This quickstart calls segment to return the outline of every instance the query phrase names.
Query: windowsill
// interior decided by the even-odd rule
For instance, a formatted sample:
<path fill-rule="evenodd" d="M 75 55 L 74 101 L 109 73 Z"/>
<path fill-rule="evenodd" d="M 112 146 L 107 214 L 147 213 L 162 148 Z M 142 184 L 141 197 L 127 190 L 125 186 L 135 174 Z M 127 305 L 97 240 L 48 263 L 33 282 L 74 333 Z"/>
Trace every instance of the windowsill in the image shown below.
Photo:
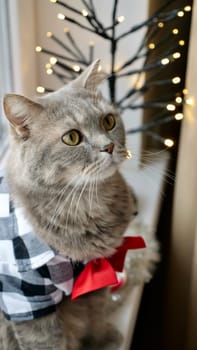
<path fill-rule="evenodd" d="M 139 203 L 138 202 L 139 213 L 138 220 L 148 229 L 154 234 L 155 233 L 159 216 L 164 184 L 165 172 L 167 168 L 169 157 L 167 152 L 161 155 L 158 160 L 154 161 L 146 167 L 136 169 L 132 169 L 132 160 L 126 162 L 123 169 L 123 173 L 127 181 L 133 188 L 137 196 Z M 129 350 L 131 345 L 136 321 L 139 308 L 142 296 L 144 284 L 133 287 L 130 294 L 126 298 L 122 305 L 114 312 L 111 318 L 112 323 L 117 327 L 122 334 L 124 338 L 122 345 L 116 350 Z M 132 224 L 127 233 L 131 235 L 133 229 L 135 235 L 140 235 L 144 232 L 137 232 L 136 226 Z M 150 168 L 148 168 L 151 164 L 151 175 L 150 172 Z"/>

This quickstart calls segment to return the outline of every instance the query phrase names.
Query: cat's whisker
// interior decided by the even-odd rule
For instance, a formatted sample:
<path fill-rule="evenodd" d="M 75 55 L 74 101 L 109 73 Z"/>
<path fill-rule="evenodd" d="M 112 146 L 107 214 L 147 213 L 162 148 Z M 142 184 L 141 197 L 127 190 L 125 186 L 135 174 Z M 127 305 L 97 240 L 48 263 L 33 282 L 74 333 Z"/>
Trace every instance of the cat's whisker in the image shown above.
<path fill-rule="evenodd" d="M 104 166 L 107 162 L 108 161 L 106 157 L 105 159 L 101 159 L 96 162 L 92 165 L 95 165 L 87 170 L 90 170 L 86 172 L 86 175 L 91 176 L 95 175 L 94 176 L 97 174 L 98 175 L 100 171 L 102 171 Z"/>
<path fill-rule="evenodd" d="M 88 165 L 82 172 L 83 175 L 88 175 L 88 174 L 92 169 L 93 171 L 95 167 L 100 165 L 101 163 L 102 165 L 103 159 L 100 159 L 95 162 Z"/>
<path fill-rule="evenodd" d="M 87 176 L 87 179 L 83 186 L 83 187 L 78 198 L 78 200 L 76 204 L 74 216 L 73 216 L 76 220 L 76 216 L 78 211 L 79 204 L 82 196 L 85 190 L 85 189 L 89 182 L 89 178 Z"/>
<path fill-rule="evenodd" d="M 97 163 L 95 163 L 93 169 L 90 170 L 88 175 L 91 176 L 93 176 L 93 181 L 90 182 L 89 191 L 89 199 L 90 213 L 92 209 L 93 196 L 94 196 L 95 189 L 96 190 L 96 194 L 97 200 L 98 201 L 97 185 L 98 181 L 98 176 L 100 171 L 102 171 L 102 169 L 101 165 L 104 165 L 107 161 L 106 159 L 97 161 Z"/>
<path fill-rule="evenodd" d="M 73 226 L 76 222 L 80 222 L 79 217 L 77 218 L 76 212 L 77 210 L 77 203 L 79 203 L 75 200 L 78 198 L 79 200 L 80 194 L 84 187 L 84 183 L 82 187 L 81 186 L 81 191 L 79 191 L 78 192 L 76 188 L 76 190 L 73 194 L 70 205 L 68 212 L 68 214 L 72 220 Z M 74 216 L 73 214 L 74 208 L 75 209 Z M 85 186 L 87 182 L 88 182 L 88 180 L 85 184 Z M 72 215 L 69 214 L 71 213 Z"/>
<path fill-rule="evenodd" d="M 143 151 L 142 154 L 141 158 L 139 161 L 139 166 L 141 166 L 148 170 L 148 168 L 153 170 L 155 175 L 155 169 L 153 163 L 155 161 L 159 160 L 161 155 L 166 152 L 165 150 L 156 151 L 156 152 L 147 151 Z M 175 173 L 171 171 L 168 169 L 162 170 L 158 170 L 157 168 L 157 172 L 164 177 L 164 181 L 169 184 L 173 185 L 176 179 Z M 132 153 L 132 154 L 134 158 L 136 157 L 137 159 L 139 155 L 137 153 L 133 152 Z M 170 180 L 172 181 L 168 181 L 168 179 Z"/>
<path fill-rule="evenodd" d="M 174 184 L 176 177 L 174 173 L 168 169 L 164 169 L 166 170 L 157 170 L 158 173 L 164 177 L 165 182 L 168 182 L 167 179 L 171 180 L 172 182 L 169 181 L 170 184 Z M 155 160 L 158 158 L 153 159 L 149 158 L 150 159 L 147 159 L 143 157 L 141 161 L 140 160 L 140 165 L 147 169 L 153 169 L 151 170 L 155 171 L 153 164 L 153 160 Z"/>
<path fill-rule="evenodd" d="M 152 157 L 153 155 L 153 157 L 158 156 L 162 156 L 160 155 L 166 153 L 166 150 L 164 149 L 157 151 L 143 150 L 142 152 L 142 156 L 145 155 Z"/>
<path fill-rule="evenodd" d="M 69 199 L 76 187 L 78 186 L 79 182 L 78 176 L 75 176 L 64 188 L 57 204 L 55 210 L 54 216 L 53 216 L 51 221 L 51 225 L 52 227 L 55 222 L 56 219 L 59 215 L 60 217 L 62 213 L 65 208 L 65 205 L 66 203 Z M 69 194 L 65 199 L 61 205 L 60 207 L 59 205 L 63 197 L 66 192 L 66 190 L 73 184 L 71 183 L 75 183 L 76 179 L 78 179 L 77 183 L 74 186 Z"/>
<path fill-rule="evenodd" d="M 50 222 L 48 228 L 52 230 L 53 228 L 53 226 L 55 226 L 56 219 L 58 218 L 59 214 L 60 205 L 62 197 L 63 197 L 66 192 L 66 189 L 64 188 L 56 205 L 54 211 L 54 215 L 50 218 Z"/>
<path fill-rule="evenodd" d="M 89 203 L 89 208 L 90 206 L 91 198 L 91 194 L 93 186 L 93 182 L 94 181 L 90 182 L 89 189 L 88 199 Z"/>
<path fill-rule="evenodd" d="M 72 192 L 73 193 L 72 195 L 71 202 L 67 213 L 66 224 L 66 228 L 68 224 L 68 221 L 69 217 L 73 219 L 73 226 L 75 223 L 75 215 L 70 215 L 70 214 L 72 210 L 72 208 L 75 204 L 75 212 L 76 210 L 76 205 L 77 205 L 74 200 L 76 196 L 77 192 L 77 188 L 75 185 Z M 83 176 L 88 170 L 89 169 L 90 169 L 95 165 L 93 164 L 92 163 L 87 166 L 85 166 L 87 158 L 88 153 L 86 151 L 86 156 L 84 160 L 84 167 L 79 175 L 80 182 L 81 180 L 81 176 Z M 79 181 L 76 182 L 79 183 Z M 75 190 L 76 188 L 76 192 Z"/>
<path fill-rule="evenodd" d="M 75 199 L 77 194 L 79 194 L 79 191 L 78 193 L 77 188 L 78 186 L 81 181 L 81 176 L 82 178 L 84 174 L 84 170 L 77 176 L 79 176 L 79 180 L 78 181 L 72 190 L 70 194 L 71 195 L 72 195 L 71 201 L 70 205 L 68 209 L 66 223 L 66 228 L 68 224 L 68 219 L 70 218 L 68 217 L 73 218 L 73 224 L 75 224 L 76 217 L 76 213 L 78 209 L 78 204 L 80 200 L 82 192 L 83 193 L 85 189 L 85 188 L 90 180 L 89 175 L 87 178 L 84 184 L 80 186 L 82 188 L 80 194 L 78 198 L 78 202 L 75 203 L 74 200 Z M 72 210 L 75 205 L 75 212 L 74 216 L 72 213 Z M 93 168 L 93 164 L 92 163 L 89 167 L 88 165 L 89 170 L 92 170 L 91 168 Z M 86 170 L 86 177 L 87 175 L 87 168 Z M 92 171 L 88 171 L 90 172 Z M 71 213 L 72 215 L 70 215 Z"/>
<path fill-rule="evenodd" d="M 98 192 L 98 174 L 96 174 L 96 199 L 99 206 Z"/>
<path fill-rule="evenodd" d="M 55 195 L 54 197 L 52 196 L 51 200 L 46 204 L 45 209 L 47 209 L 51 204 L 53 202 L 60 196 L 61 196 L 61 194 L 64 189 L 67 190 L 69 186 L 71 186 L 74 181 L 75 183 L 75 181 L 78 176 L 75 176 L 75 177 L 71 179 L 68 183 L 63 185 Z"/>
<path fill-rule="evenodd" d="M 164 178 L 165 183 L 167 183 L 171 185 L 174 185 L 175 179 L 176 178 L 172 176 L 167 173 L 167 171 L 161 171 L 157 170 L 157 172 L 158 174 L 163 176 Z M 153 174 L 155 174 L 155 169 L 154 167 L 150 165 L 146 165 L 146 170 L 150 172 L 148 173 L 150 173 L 152 178 Z"/>
<path fill-rule="evenodd" d="M 72 217 L 72 215 L 70 215 L 72 211 L 74 206 L 75 206 L 75 213 L 77 212 L 79 203 L 77 204 L 78 203 L 81 196 L 79 197 L 78 202 L 76 203 L 74 201 L 75 198 L 77 193 L 77 186 L 78 188 L 81 181 L 81 176 L 85 175 L 86 177 L 88 174 L 88 177 L 85 183 L 85 188 L 90 180 L 91 180 L 89 175 L 93 175 L 94 173 L 94 169 L 98 167 L 103 161 L 104 160 L 100 160 L 95 163 L 91 164 L 85 168 L 79 176 L 78 180 L 74 187 L 73 187 L 71 191 L 64 202 L 64 205 L 70 198 L 71 196 L 71 200 L 67 213 L 66 226 L 68 225 L 68 221 L 69 217 Z M 62 206 L 62 210 L 58 212 L 58 215 L 61 215 L 62 211 L 64 206 Z M 73 225 L 76 218 L 76 215 L 74 215 L 73 220 Z M 82 192 L 80 193 L 83 193 L 85 189 L 83 185 Z"/>
<path fill-rule="evenodd" d="M 99 206 L 100 206 L 98 194 L 98 175 L 100 174 L 96 173 L 95 178 L 95 182 L 96 186 L 95 191 L 96 201 L 98 205 Z"/>
<path fill-rule="evenodd" d="M 66 230 L 68 226 L 68 222 L 69 218 L 72 218 L 72 215 L 70 215 L 72 212 L 73 204 L 73 202 L 75 206 L 74 198 L 75 200 L 76 195 L 78 192 L 77 190 L 81 181 L 80 175 L 78 179 L 78 180 L 74 186 L 66 199 L 65 203 L 64 201 L 64 206 L 65 204 L 71 196 L 71 199 L 70 204 L 67 211 L 66 222 Z M 74 222 L 74 217 L 73 219 L 73 224 Z"/>
<path fill-rule="evenodd" d="M 89 207 L 89 211 L 90 209 L 89 213 L 90 212 L 89 218 L 90 218 L 92 210 L 93 202 L 94 195 L 95 189 L 95 183 L 96 179 L 93 180 L 95 181 L 93 181 L 91 186 L 90 189 L 91 190 L 90 192 Z"/>
<path fill-rule="evenodd" d="M 60 194 L 61 196 L 61 192 L 64 190 L 65 186 L 65 185 L 61 187 L 55 195 L 54 197 L 52 196 L 51 200 L 47 202 L 46 206 L 45 204 L 45 209 L 49 209 L 47 208 L 50 207 L 51 203 L 55 201 L 59 196 Z"/>
<path fill-rule="evenodd" d="M 94 194 L 95 186 L 95 178 L 94 181 L 93 181 L 91 185 L 90 183 L 89 198 L 89 203 L 90 213 L 91 215 L 92 207 L 92 203 Z"/>
<path fill-rule="evenodd" d="M 175 183 L 176 179 L 176 178 L 175 174 L 174 174 L 167 169 L 165 170 L 160 170 L 162 171 L 157 170 L 159 174 L 163 176 L 166 183 L 168 179 L 169 183 L 173 185 Z M 146 162 L 144 166 L 147 168 L 152 169 L 154 170 L 153 164 L 152 166 L 151 163 L 148 163 Z"/>
<path fill-rule="evenodd" d="M 45 208 L 46 211 L 46 209 L 49 205 L 50 204 L 53 202 L 55 202 L 56 199 L 58 199 L 57 203 L 54 209 L 54 213 L 50 220 L 48 227 L 48 229 L 52 229 L 53 225 L 54 222 L 57 216 L 58 207 L 61 200 L 61 199 L 65 193 L 66 191 L 67 186 L 64 186 L 58 193 L 55 197 L 51 199 L 51 200 Z M 58 198 L 59 196 L 59 200 Z"/>
<path fill-rule="evenodd" d="M 145 182 L 149 182 L 151 186 L 151 187 L 155 187 L 155 183 L 154 178 L 156 174 L 156 171 L 157 171 L 157 174 L 159 174 L 163 176 L 165 182 L 171 184 L 169 185 L 173 185 L 173 183 L 168 181 L 165 177 L 166 175 L 166 171 L 161 171 L 157 170 L 159 169 L 155 170 L 155 167 L 147 164 L 148 163 L 144 163 L 141 161 L 139 161 L 139 165 L 143 166 L 143 167 L 147 170 L 143 172 L 139 172 L 139 176 L 142 177 L 144 183 Z M 161 197 L 164 197 L 165 195 L 165 194 L 164 190 L 161 190 L 160 193 Z"/>

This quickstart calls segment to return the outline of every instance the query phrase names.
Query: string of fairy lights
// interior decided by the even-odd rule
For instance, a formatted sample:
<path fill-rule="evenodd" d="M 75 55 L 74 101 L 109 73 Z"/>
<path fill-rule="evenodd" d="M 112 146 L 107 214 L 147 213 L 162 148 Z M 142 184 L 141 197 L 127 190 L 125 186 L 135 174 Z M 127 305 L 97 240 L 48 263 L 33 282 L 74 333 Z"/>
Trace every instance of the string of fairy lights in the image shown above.
<path fill-rule="evenodd" d="M 165 27 L 166 24 L 177 19 L 181 19 L 186 15 L 192 11 L 191 5 L 187 4 L 182 8 L 167 10 L 168 6 L 172 4 L 176 0 L 171 0 L 165 1 L 153 15 L 137 25 L 132 26 L 127 30 L 121 34 L 117 35 L 116 27 L 125 21 L 125 16 L 121 15 L 117 16 L 118 0 L 114 0 L 112 11 L 111 25 L 105 26 L 99 17 L 93 0 L 81 0 L 83 8 L 79 10 L 66 1 L 54 0 L 48 0 L 53 4 L 61 6 L 67 13 L 57 12 L 57 19 L 71 23 L 82 30 L 90 32 L 109 42 L 111 59 L 111 66 L 109 72 L 105 72 L 103 66 L 99 65 L 99 70 L 105 74 L 108 81 L 110 100 L 123 112 L 126 110 L 143 109 L 150 108 L 156 111 L 153 115 L 152 119 L 137 127 L 127 131 L 129 134 L 138 132 L 142 132 L 168 147 L 172 147 L 175 144 L 173 138 L 165 138 L 153 131 L 156 126 L 161 125 L 174 121 L 180 121 L 184 118 L 183 109 L 184 104 L 192 105 L 193 101 L 186 88 L 180 89 L 182 82 L 182 78 L 181 74 L 168 77 L 164 79 L 159 76 L 166 66 L 174 63 L 182 58 L 186 41 L 180 35 L 180 28 L 181 24 L 177 25 L 158 42 L 157 37 L 158 31 Z M 64 84 L 75 78 L 79 74 L 94 60 L 95 50 L 95 42 L 91 40 L 88 44 L 88 54 L 84 54 L 79 44 L 68 27 L 64 27 L 65 41 L 58 38 L 55 34 L 50 31 L 46 32 L 46 37 L 55 43 L 64 50 L 65 54 L 60 54 L 52 50 L 38 45 L 34 50 L 38 53 L 46 54 L 49 61 L 45 64 L 46 74 L 55 76 Z M 117 66 L 117 58 L 118 46 L 121 40 L 142 28 L 146 28 L 146 32 L 139 45 L 138 50 L 121 65 Z M 138 102 L 139 98 L 152 88 L 163 86 L 169 87 L 171 84 L 176 90 L 174 94 L 170 93 L 165 99 L 161 98 L 151 101 L 142 101 Z M 132 75 L 136 78 L 134 83 L 118 101 L 117 97 L 117 93 L 118 82 L 123 78 L 130 78 Z M 40 94 L 54 91 L 53 90 L 42 86 L 37 86 L 36 92 Z M 144 59 L 143 65 L 139 69 L 133 68 L 133 63 L 142 58 Z M 152 60 L 150 58 L 152 53 L 157 52 L 158 47 L 160 49 L 158 54 L 154 56 Z M 86 24 L 80 19 L 82 18 L 86 19 Z"/>

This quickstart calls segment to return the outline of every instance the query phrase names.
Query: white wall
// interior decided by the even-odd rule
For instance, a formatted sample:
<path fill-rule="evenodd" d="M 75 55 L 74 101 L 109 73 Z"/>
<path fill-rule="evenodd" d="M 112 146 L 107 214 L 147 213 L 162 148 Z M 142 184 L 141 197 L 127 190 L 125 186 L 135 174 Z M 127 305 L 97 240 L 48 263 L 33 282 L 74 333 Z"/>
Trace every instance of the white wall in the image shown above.
<path fill-rule="evenodd" d="M 10 53 L 9 37 L 8 24 L 8 10 L 6 0 L 1 0 L 0 4 L 1 8 L 0 15 L 0 40 L 1 44 L 0 49 L 0 100 L 2 103 L 2 99 L 5 92 L 11 90 L 12 88 L 13 81 L 12 81 Z M 6 118 L 3 117 L 2 105 L 1 103 L 0 112 L 0 160 L 4 153 L 7 146 L 7 125 Z"/>
<path fill-rule="evenodd" d="M 13 76 L 13 91 L 30 97 L 34 95 L 37 82 L 37 69 L 36 65 L 35 42 L 35 29 L 36 25 L 35 12 L 35 0 L 8 0 L 9 12 L 10 37 L 12 70 Z"/>

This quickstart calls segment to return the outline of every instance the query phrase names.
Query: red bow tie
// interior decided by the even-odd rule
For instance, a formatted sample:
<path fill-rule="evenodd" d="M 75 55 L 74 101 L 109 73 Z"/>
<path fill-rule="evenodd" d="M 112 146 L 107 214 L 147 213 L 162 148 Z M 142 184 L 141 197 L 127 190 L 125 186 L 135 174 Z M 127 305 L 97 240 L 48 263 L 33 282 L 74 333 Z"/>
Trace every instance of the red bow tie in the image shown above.
<path fill-rule="evenodd" d="M 122 272 L 124 265 L 125 257 L 128 250 L 133 249 L 138 249 L 146 247 L 144 240 L 141 236 L 135 236 L 131 237 L 124 237 L 122 245 L 116 248 L 116 252 L 110 257 L 106 258 L 99 258 L 91 261 L 87 263 L 84 269 L 76 279 L 73 287 L 71 299 L 74 300 L 81 295 L 94 291 L 98 289 L 113 285 L 119 283 L 115 272 Z"/>

